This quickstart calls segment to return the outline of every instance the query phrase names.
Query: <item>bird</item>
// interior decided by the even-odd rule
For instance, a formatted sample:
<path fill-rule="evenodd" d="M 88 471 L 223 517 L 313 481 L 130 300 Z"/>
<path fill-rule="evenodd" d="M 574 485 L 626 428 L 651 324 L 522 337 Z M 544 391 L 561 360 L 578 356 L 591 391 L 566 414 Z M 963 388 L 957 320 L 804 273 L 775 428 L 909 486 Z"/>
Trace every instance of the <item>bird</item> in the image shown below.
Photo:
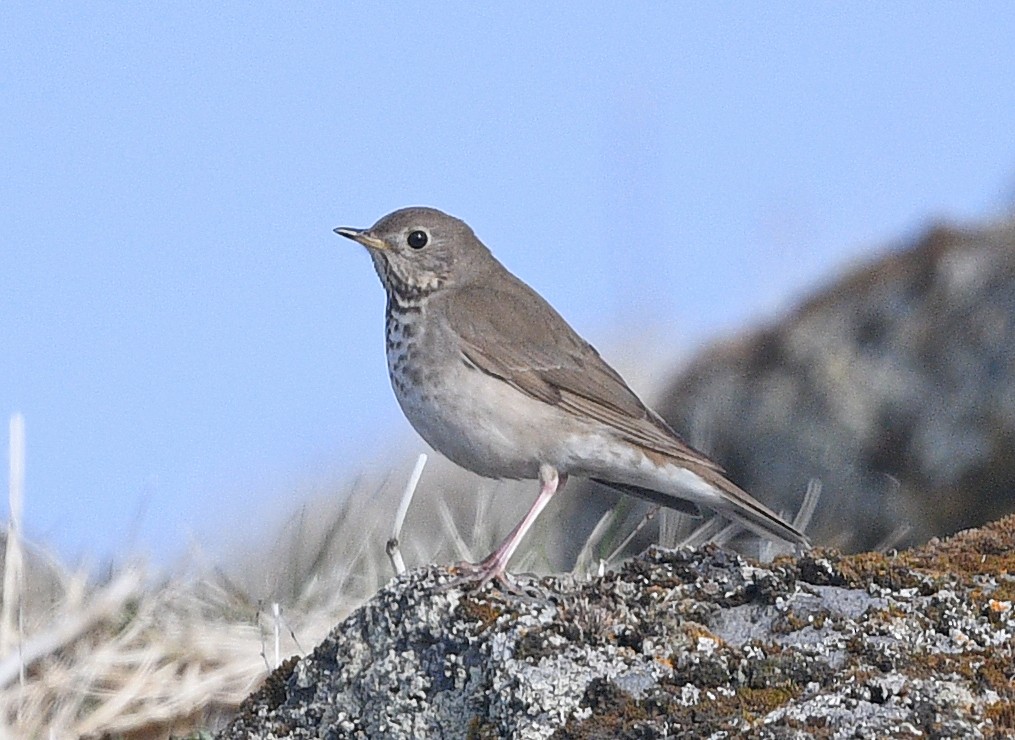
<path fill-rule="evenodd" d="M 621 376 L 542 296 L 503 266 L 464 221 L 430 207 L 409 207 L 393 211 L 368 228 L 337 227 L 333 232 L 365 246 L 386 293 L 386 354 L 391 386 L 405 417 L 428 444 L 456 464 L 483 477 L 498 479 L 539 479 L 539 492 L 525 515 L 493 552 L 479 563 L 460 564 L 467 579 L 481 585 L 493 580 L 506 582 L 506 565 L 542 510 L 571 476 L 583 477 L 662 506 L 698 515 L 703 506 L 766 538 L 809 548 L 805 535 L 731 481 L 718 463 L 691 446 L 631 390 Z"/>

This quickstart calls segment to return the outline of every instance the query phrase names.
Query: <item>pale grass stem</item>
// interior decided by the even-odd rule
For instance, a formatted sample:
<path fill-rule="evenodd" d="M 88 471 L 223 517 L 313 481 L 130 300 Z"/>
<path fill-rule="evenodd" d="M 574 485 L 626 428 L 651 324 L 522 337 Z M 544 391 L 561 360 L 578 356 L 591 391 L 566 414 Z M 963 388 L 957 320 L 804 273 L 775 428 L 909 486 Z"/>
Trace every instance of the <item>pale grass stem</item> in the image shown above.
<path fill-rule="evenodd" d="M 822 492 L 822 483 L 820 479 L 816 478 L 812 478 L 808 483 L 806 492 L 800 507 L 793 519 L 792 524 L 801 532 L 805 531 L 812 519 Z"/>
<path fill-rule="evenodd" d="M 386 544 L 386 551 L 390 559 L 396 575 L 400 575 L 405 572 L 406 568 L 401 552 L 399 543 L 403 524 L 428 458 L 425 453 L 421 453 L 418 458 L 404 490 L 396 513 L 391 536 Z"/>
<path fill-rule="evenodd" d="M 273 620 L 274 644 L 275 661 L 274 666 L 277 669 L 281 663 L 281 605 L 277 602 L 272 602 Z"/>
<path fill-rule="evenodd" d="M 638 524 L 629 534 L 605 559 L 606 563 L 610 563 L 618 556 L 646 525 L 656 517 L 661 507 L 658 505 L 653 505 L 646 513 Z"/>
<path fill-rule="evenodd" d="M 9 421 L 9 520 L 7 532 L 3 582 L 2 603 L 0 610 L 0 654 L 6 662 L 15 646 L 22 652 L 22 611 L 24 588 L 23 554 L 21 544 L 22 517 L 24 494 L 25 452 L 25 423 L 22 413 L 13 413 Z M 24 662 L 19 654 L 18 659 L 20 683 L 25 683 Z"/>
<path fill-rule="evenodd" d="M 603 514 L 584 543 L 576 559 L 572 573 L 588 575 L 591 573 L 591 565 L 595 556 L 595 552 L 605 534 L 613 525 L 613 520 L 617 517 L 616 508 L 612 507 Z M 597 572 L 602 570 L 602 559 L 597 559 L 598 563 Z"/>

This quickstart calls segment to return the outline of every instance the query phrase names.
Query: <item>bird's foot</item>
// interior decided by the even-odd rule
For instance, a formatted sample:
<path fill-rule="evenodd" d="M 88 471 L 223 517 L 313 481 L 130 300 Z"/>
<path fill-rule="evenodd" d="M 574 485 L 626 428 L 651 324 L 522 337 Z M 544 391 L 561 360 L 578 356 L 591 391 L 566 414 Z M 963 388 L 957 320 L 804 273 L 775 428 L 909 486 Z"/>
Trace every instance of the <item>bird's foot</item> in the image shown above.
<path fill-rule="evenodd" d="M 541 483 L 540 493 L 526 514 L 496 549 L 480 563 L 459 563 L 454 567 L 461 575 L 444 585 L 444 589 L 466 585 L 469 591 L 478 591 L 488 583 L 495 582 L 503 591 L 520 596 L 527 596 L 525 592 L 506 572 L 506 566 L 525 534 L 556 491 L 566 484 L 568 476 L 561 473 L 554 467 L 545 464 L 540 467 L 539 476 Z"/>
<path fill-rule="evenodd" d="M 519 586 L 518 582 L 504 568 L 504 564 L 499 562 L 491 556 L 479 563 L 473 563 L 465 561 L 458 562 L 449 569 L 455 576 L 438 587 L 441 591 L 457 588 L 474 593 L 483 589 L 487 584 L 491 584 L 500 591 L 519 596 L 526 595 L 525 590 Z"/>

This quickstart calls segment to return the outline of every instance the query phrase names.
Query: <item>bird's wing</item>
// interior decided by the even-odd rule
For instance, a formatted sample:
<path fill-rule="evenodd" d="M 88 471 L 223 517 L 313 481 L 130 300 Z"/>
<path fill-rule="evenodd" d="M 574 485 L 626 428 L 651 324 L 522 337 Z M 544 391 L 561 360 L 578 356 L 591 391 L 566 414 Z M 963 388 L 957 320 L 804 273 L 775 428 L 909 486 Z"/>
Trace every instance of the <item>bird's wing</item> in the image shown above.
<path fill-rule="evenodd" d="M 463 355 L 480 370 L 504 380 L 520 391 L 575 415 L 595 419 L 613 428 L 626 440 L 686 464 L 722 474 L 722 467 L 684 442 L 662 419 L 643 404 L 614 369 L 603 360 L 595 349 L 581 338 L 548 303 L 524 283 L 505 271 L 504 276 L 515 283 L 515 289 L 464 287 L 447 296 L 446 315 L 450 327 L 461 338 Z"/>
<path fill-rule="evenodd" d="M 515 289 L 464 288 L 445 298 L 447 321 L 461 339 L 463 356 L 480 370 L 505 381 L 522 392 L 575 415 L 595 419 L 615 429 L 622 438 L 685 467 L 715 487 L 721 496 L 707 505 L 755 531 L 807 546 L 806 537 L 728 479 L 719 464 L 686 444 L 660 417 L 645 406 L 611 367 L 604 362 L 595 349 L 576 334 L 546 301 L 515 277 L 505 272 L 504 278 L 515 282 Z M 677 509 L 686 508 L 676 497 L 642 488 L 602 481 L 625 492 Z"/>

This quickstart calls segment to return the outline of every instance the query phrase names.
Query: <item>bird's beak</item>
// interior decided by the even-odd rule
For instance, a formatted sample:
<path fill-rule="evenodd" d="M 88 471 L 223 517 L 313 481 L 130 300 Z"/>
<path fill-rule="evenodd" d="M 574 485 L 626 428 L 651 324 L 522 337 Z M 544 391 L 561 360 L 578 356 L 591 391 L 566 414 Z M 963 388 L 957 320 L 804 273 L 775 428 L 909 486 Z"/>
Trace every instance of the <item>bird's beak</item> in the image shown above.
<path fill-rule="evenodd" d="M 344 227 L 339 227 L 334 229 L 335 233 L 344 237 L 348 238 L 361 244 L 369 249 L 383 250 L 387 248 L 384 241 L 370 234 L 369 230 Z"/>

